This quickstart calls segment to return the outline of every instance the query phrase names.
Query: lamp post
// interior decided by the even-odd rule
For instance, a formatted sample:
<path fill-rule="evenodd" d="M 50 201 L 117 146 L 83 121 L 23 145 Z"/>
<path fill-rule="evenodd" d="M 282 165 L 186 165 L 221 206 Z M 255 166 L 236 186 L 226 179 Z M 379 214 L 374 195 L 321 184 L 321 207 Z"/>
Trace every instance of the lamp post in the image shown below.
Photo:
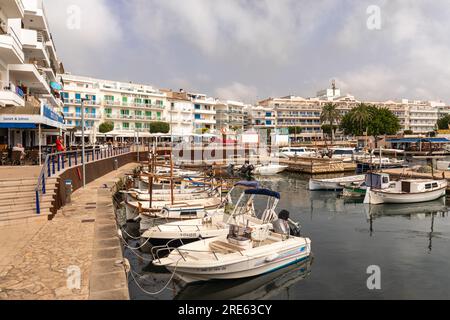
<path fill-rule="evenodd" d="M 83 187 L 84 189 L 86 184 L 85 165 L 85 135 L 84 131 L 85 127 L 84 108 L 84 102 L 88 100 L 89 99 L 83 98 L 81 100 L 81 116 L 82 144 L 82 177 Z"/>

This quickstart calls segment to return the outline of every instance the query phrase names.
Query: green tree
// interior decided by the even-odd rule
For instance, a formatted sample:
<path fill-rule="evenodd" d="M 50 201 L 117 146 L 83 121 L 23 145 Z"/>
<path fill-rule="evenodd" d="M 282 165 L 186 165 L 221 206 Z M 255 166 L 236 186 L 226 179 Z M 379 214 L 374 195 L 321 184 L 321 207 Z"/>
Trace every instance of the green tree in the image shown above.
<path fill-rule="evenodd" d="M 450 115 L 445 115 L 445 116 L 440 118 L 437 122 L 437 126 L 439 130 L 448 130 L 450 128 L 449 123 L 450 125 Z"/>
<path fill-rule="evenodd" d="M 363 135 L 366 131 L 368 136 L 374 136 L 376 141 L 379 135 L 394 135 L 401 129 L 400 122 L 397 116 L 387 108 L 379 108 L 369 105 L 360 105 L 351 110 L 342 118 L 340 126 L 344 133 L 356 136 Z"/>
<path fill-rule="evenodd" d="M 110 132 L 114 130 L 114 123 L 112 122 L 104 122 L 99 125 L 99 132 L 102 133 L 106 133 Z"/>
<path fill-rule="evenodd" d="M 341 117 L 340 113 L 335 104 L 330 102 L 331 103 L 327 103 L 323 106 L 322 111 L 320 116 L 320 120 L 323 124 L 327 124 L 331 127 L 341 119 Z M 331 133 L 331 144 L 333 144 L 334 128 L 333 129 Z"/>
<path fill-rule="evenodd" d="M 164 133 L 169 133 L 170 129 L 170 127 L 169 123 L 161 121 L 150 122 L 150 130 L 149 128 L 150 133 L 161 133 L 166 134 Z"/>
<path fill-rule="evenodd" d="M 404 130 L 403 133 L 405 135 L 412 135 L 413 133 L 413 131 L 408 129 L 409 130 Z"/>

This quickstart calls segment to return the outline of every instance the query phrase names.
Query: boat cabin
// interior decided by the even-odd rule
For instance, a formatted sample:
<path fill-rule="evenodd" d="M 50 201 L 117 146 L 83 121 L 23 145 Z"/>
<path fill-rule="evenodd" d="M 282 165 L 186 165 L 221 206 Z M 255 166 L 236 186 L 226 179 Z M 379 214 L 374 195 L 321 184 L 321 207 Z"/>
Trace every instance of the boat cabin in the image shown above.
<path fill-rule="evenodd" d="M 365 185 L 372 188 L 377 189 L 386 189 L 390 187 L 390 183 L 391 183 L 389 175 L 384 173 L 367 173 L 365 179 Z"/>
<path fill-rule="evenodd" d="M 401 182 L 401 192 L 408 193 L 418 193 L 426 191 L 430 191 L 439 187 L 439 185 L 437 181 L 425 180 L 404 180 L 402 181 Z"/>

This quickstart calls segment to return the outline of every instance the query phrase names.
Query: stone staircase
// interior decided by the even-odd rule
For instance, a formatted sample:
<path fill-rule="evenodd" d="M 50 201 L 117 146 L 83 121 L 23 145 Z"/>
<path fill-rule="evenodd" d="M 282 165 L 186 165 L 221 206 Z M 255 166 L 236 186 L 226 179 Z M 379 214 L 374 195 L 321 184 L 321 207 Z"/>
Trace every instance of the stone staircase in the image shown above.
<path fill-rule="evenodd" d="M 53 209 L 57 187 L 58 187 L 58 177 L 48 178 L 46 185 L 46 194 L 42 196 L 40 204 L 41 210 L 40 214 L 36 214 L 36 198 L 35 191 L 37 180 L 36 178 L 23 178 L 15 179 L 11 178 L 5 179 L 0 179 L 0 226 L 15 225 L 41 220 L 47 220 L 53 213 Z"/>

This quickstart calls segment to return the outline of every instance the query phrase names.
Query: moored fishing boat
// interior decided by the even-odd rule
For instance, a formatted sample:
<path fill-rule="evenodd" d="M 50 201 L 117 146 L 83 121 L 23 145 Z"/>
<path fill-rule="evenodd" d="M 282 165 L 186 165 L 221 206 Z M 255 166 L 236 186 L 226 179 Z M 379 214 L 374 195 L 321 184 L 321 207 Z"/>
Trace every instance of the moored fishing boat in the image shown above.
<path fill-rule="evenodd" d="M 363 182 L 365 178 L 365 175 L 358 175 L 354 176 L 350 176 L 337 178 L 327 179 L 316 179 L 310 178 L 309 183 L 309 190 L 333 190 L 335 191 L 343 189 L 345 185 L 357 182 Z"/>
<path fill-rule="evenodd" d="M 413 203 L 430 201 L 438 199 L 446 194 L 447 180 L 421 179 L 402 179 L 404 180 L 390 182 L 388 188 L 372 188 L 368 187 L 366 193 L 364 200 L 364 203 L 372 204 L 393 203 Z"/>

